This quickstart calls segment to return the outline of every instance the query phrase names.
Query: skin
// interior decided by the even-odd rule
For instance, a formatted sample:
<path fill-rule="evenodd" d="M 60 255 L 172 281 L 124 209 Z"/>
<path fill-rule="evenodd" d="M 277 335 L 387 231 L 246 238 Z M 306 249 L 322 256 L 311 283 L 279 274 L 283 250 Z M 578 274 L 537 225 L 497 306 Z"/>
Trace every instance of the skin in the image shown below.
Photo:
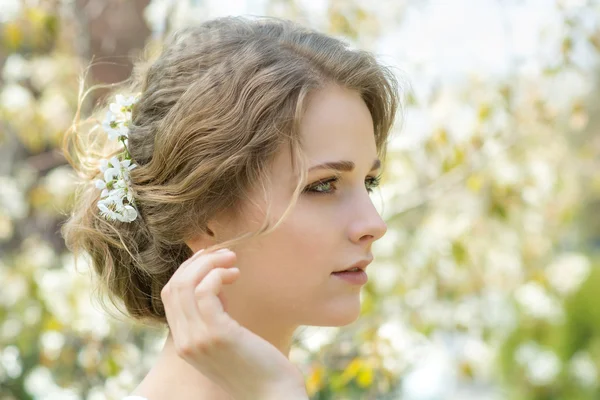
<path fill-rule="evenodd" d="M 358 261 L 372 258 L 371 245 L 385 234 L 387 227 L 373 205 L 368 188 L 380 171 L 372 168 L 377 157 L 372 118 L 366 105 L 357 92 L 331 85 L 311 95 L 301 126 L 304 148 L 309 160 L 307 187 L 329 193 L 302 193 L 296 205 L 276 231 L 264 237 L 252 239 L 230 249 L 235 252 L 240 275 L 232 284 L 223 286 L 220 296 L 229 315 L 239 323 L 272 344 L 288 358 L 294 331 L 301 325 L 322 326 L 345 326 L 356 320 L 360 313 L 360 285 L 352 285 L 334 276 L 332 272 L 348 268 Z M 170 333 L 156 363 L 134 393 L 155 400 L 170 398 L 185 399 L 230 399 L 227 394 L 176 354 L 173 339 Z M 209 226 L 215 237 L 200 236 L 187 244 L 194 252 L 259 227 L 267 205 L 257 187 L 246 207 L 243 220 L 219 216 Z M 290 200 L 297 178 L 297 172 L 293 171 L 290 153 L 282 148 L 274 160 L 271 171 L 271 215 L 275 221 L 282 215 Z M 340 160 L 353 161 L 353 171 L 340 171 L 311 167 L 327 162 Z M 314 184 L 337 175 L 340 179 L 335 183 Z"/>

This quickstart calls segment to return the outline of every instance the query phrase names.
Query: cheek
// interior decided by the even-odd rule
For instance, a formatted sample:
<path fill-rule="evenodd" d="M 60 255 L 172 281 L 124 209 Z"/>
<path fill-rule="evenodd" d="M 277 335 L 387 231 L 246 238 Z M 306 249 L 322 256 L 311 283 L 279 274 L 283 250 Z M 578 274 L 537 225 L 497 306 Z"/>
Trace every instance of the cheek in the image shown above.
<path fill-rule="evenodd" d="M 336 243 L 339 243 L 339 226 L 336 227 L 330 217 L 316 214 L 294 212 L 272 233 L 253 244 L 249 243 L 253 260 L 251 268 L 255 270 L 263 279 L 267 278 L 271 281 L 291 280 L 296 282 L 318 280 L 328 275 L 328 271 L 335 267 Z"/>
<path fill-rule="evenodd" d="M 306 271 L 318 271 L 330 269 L 336 250 L 336 243 L 339 243 L 339 228 L 329 215 L 322 215 L 318 213 L 298 212 L 289 216 L 285 223 L 280 226 L 281 229 L 273 233 L 272 240 L 269 245 L 275 257 L 280 258 L 280 265 L 291 274 L 298 275 L 304 279 L 308 278 Z"/>

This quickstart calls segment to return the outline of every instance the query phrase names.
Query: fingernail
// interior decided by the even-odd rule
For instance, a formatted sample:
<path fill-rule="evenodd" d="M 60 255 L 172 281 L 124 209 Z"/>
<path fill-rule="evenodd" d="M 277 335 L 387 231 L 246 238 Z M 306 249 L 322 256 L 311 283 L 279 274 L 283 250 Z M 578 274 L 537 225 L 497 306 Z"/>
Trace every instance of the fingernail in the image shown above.
<path fill-rule="evenodd" d="M 224 249 L 221 249 L 215 252 L 216 253 L 223 253 L 230 252 L 232 251 L 226 248 L 222 248 Z"/>

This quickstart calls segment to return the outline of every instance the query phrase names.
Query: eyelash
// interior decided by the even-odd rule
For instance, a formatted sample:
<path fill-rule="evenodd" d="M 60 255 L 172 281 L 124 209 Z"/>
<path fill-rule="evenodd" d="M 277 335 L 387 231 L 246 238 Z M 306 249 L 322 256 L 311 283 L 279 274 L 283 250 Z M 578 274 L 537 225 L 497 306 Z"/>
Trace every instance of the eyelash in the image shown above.
<path fill-rule="evenodd" d="M 319 186 L 338 182 L 340 177 L 335 175 L 334 177 L 326 178 L 318 181 L 306 187 L 303 192 L 304 193 L 321 195 L 322 194 L 331 194 L 334 190 L 327 191 L 315 190 Z M 377 177 L 370 176 L 364 181 L 368 184 L 367 189 L 368 193 L 372 193 L 374 188 L 379 187 L 381 179 L 381 175 L 375 176 Z"/>

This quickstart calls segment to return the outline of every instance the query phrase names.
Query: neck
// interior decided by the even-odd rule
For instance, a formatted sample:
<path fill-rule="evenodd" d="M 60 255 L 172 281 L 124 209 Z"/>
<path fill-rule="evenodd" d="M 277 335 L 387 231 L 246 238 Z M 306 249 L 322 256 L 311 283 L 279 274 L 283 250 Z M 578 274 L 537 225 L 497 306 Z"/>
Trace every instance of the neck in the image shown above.
<path fill-rule="evenodd" d="M 162 398 L 195 399 L 233 400 L 226 391 L 213 382 L 194 367 L 178 356 L 173 337 L 169 330 L 164 346 L 154 367 L 147 377 L 147 383 L 150 387 L 149 392 L 154 394 L 157 399 Z M 249 328 L 247 323 L 242 325 L 269 342 L 288 358 L 295 329 L 290 328 L 277 330 L 270 324 L 262 325 L 256 324 Z M 143 381 L 142 386 L 147 385 Z"/>

